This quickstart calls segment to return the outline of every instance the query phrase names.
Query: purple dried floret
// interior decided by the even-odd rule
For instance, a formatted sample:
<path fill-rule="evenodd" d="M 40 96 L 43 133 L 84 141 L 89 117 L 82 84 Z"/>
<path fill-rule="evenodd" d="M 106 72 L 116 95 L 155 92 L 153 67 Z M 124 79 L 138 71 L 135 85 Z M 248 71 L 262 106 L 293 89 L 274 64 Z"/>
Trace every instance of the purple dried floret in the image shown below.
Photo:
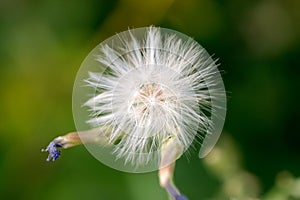
<path fill-rule="evenodd" d="M 57 148 L 61 147 L 62 146 L 56 143 L 57 142 L 52 141 L 47 147 L 46 149 L 42 149 L 42 152 L 49 152 L 48 158 L 46 159 L 48 162 L 52 160 L 53 161 L 54 161 L 60 157 L 61 153 Z"/>

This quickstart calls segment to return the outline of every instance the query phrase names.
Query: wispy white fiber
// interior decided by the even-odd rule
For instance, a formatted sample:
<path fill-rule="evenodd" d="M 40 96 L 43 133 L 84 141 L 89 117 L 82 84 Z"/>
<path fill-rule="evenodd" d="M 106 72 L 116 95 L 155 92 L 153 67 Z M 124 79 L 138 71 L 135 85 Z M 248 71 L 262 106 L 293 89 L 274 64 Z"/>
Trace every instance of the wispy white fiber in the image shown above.
<path fill-rule="evenodd" d="M 209 90 L 209 84 L 213 87 L 217 65 L 207 54 L 205 50 L 193 40 L 183 40 L 175 34 L 162 32 L 160 28 L 148 27 L 142 39 L 136 37 L 134 33 L 129 31 L 129 37 L 125 38 L 119 35 L 120 42 L 115 45 L 101 45 L 97 61 L 108 68 L 103 74 L 89 71 L 89 77 L 86 81 L 88 85 L 96 89 L 97 93 L 86 102 L 84 106 L 88 106 L 91 113 L 88 123 L 94 127 L 107 126 L 112 130 L 109 136 L 110 142 L 114 144 L 114 154 L 119 158 L 124 158 L 126 162 L 130 162 L 137 166 L 150 162 L 152 154 L 159 151 L 164 140 L 170 137 L 174 137 L 187 149 L 191 144 L 198 132 L 206 134 L 211 134 L 209 130 L 213 123 L 211 119 L 211 103 L 213 99 L 217 99 L 218 95 L 222 95 L 217 88 L 213 91 Z M 122 54 L 119 52 L 127 52 Z"/>

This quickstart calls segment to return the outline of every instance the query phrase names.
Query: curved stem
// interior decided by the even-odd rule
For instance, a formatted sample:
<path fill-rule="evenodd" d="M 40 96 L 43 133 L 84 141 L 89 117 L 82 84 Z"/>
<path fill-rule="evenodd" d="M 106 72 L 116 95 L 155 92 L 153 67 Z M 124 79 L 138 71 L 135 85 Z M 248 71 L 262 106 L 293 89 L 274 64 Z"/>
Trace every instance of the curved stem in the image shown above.
<path fill-rule="evenodd" d="M 173 182 L 173 178 L 175 166 L 175 162 L 183 153 L 183 149 L 184 151 L 183 145 L 174 137 L 168 137 L 164 142 L 162 146 L 161 153 L 161 157 L 159 173 L 159 179 L 161 187 L 165 189 L 170 196 L 175 200 L 188 200 L 185 196 L 181 194 Z"/>
<path fill-rule="evenodd" d="M 47 161 L 54 161 L 60 157 L 60 150 L 58 149 L 65 149 L 79 145 L 84 144 L 94 144 L 107 145 L 112 144 L 109 138 L 110 130 L 107 128 L 102 128 L 104 127 L 100 128 L 95 128 L 90 130 L 78 132 L 71 132 L 65 135 L 59 136 L 50 142 L 48 146 L 44 149 L 42 149 L 42 152 L 49 152 L 48 156 Z"/>

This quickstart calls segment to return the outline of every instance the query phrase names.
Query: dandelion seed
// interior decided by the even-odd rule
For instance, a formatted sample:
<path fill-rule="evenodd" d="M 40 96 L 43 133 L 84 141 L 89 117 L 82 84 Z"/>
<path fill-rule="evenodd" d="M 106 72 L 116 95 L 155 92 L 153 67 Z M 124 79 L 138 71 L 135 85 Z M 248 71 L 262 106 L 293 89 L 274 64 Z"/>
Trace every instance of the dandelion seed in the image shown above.
<path fill-rule="evenodd" d="M 151 171 L 171 164 L 187 150 L 194 140 L 201 142 L 200 157 L 205 156 L 215 144 L 221 132 L 225 115 L 225 93 L 221 77 L 215 62 L 199 44 L 190 38 L 180 33 L 171 30 L 153 27 L 128 30 L 116 35 L 103 42 L 92 51 L 83 63 L 76 79 L 73 96 L 73 111 L 76 124 L 79 130 L 101 127 L 111 127 L 108 136 L 110 146 L 100 150 L 96 146 L 86 145 L 87 149 L 100 161 L 118 170 L 133 172 L 140 172 Z M 178 148 L 183 150 L 162 165 L 161 158 L 161 151 L 163 144 L 169 138 L 174 138 L 177 142 Z M 83 124 L 84 120 L 88 124 Z"/>

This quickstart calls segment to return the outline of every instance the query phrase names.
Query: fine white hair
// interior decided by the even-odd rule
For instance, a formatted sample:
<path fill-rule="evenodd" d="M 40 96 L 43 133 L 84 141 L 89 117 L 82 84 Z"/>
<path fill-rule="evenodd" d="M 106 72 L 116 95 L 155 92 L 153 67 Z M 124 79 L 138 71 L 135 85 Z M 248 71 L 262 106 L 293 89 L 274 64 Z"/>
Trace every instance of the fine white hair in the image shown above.
<path fill-rule="evenodd" d="M 122 158 L 128 163 L 138 166 L 147 163 L 157 155 L 161 148 L 163 143 L 170 138 L 174 139 L 182 145 L 185 152 L 196 138 L 203 146 L 206 138 L 208 138 L 208 145 L 213 146 L 219 135 L 220 129 L 213 128 L 217 125 L 214 119 L 218 115 L 217 111 L 225 104 L 225 94 L 222 81 L 220 78 L 216 63 L 199 44 L 192 39 L 183 39 L 178 32 L 167 31 L 154 27 L 148 27 L 142 36 L 137 37 L 134 30 L 128 30 L 128 37 L 124 38 L 121 34 L 116 36 L 117 40 L 99 46 L 96 60 L 107 69 L 101 73 L 90 71 L 89 76 L 85 81 L 90 87 L 94 88 L 95 92 L 84 105 L 89 108 L 90 114 L 87 123 L 94 127 L 109 127 L 109 140 L 114 146 L 113 154 L 118 158 Z M 218 103 L 214 108 L 212 104 L 222 100 L 222 104 Z M 207 147 L 203 155 L 207 153 L 212 147 Z M 220 115 L 223 121 L 225 116 L 224 112 Z"/>

